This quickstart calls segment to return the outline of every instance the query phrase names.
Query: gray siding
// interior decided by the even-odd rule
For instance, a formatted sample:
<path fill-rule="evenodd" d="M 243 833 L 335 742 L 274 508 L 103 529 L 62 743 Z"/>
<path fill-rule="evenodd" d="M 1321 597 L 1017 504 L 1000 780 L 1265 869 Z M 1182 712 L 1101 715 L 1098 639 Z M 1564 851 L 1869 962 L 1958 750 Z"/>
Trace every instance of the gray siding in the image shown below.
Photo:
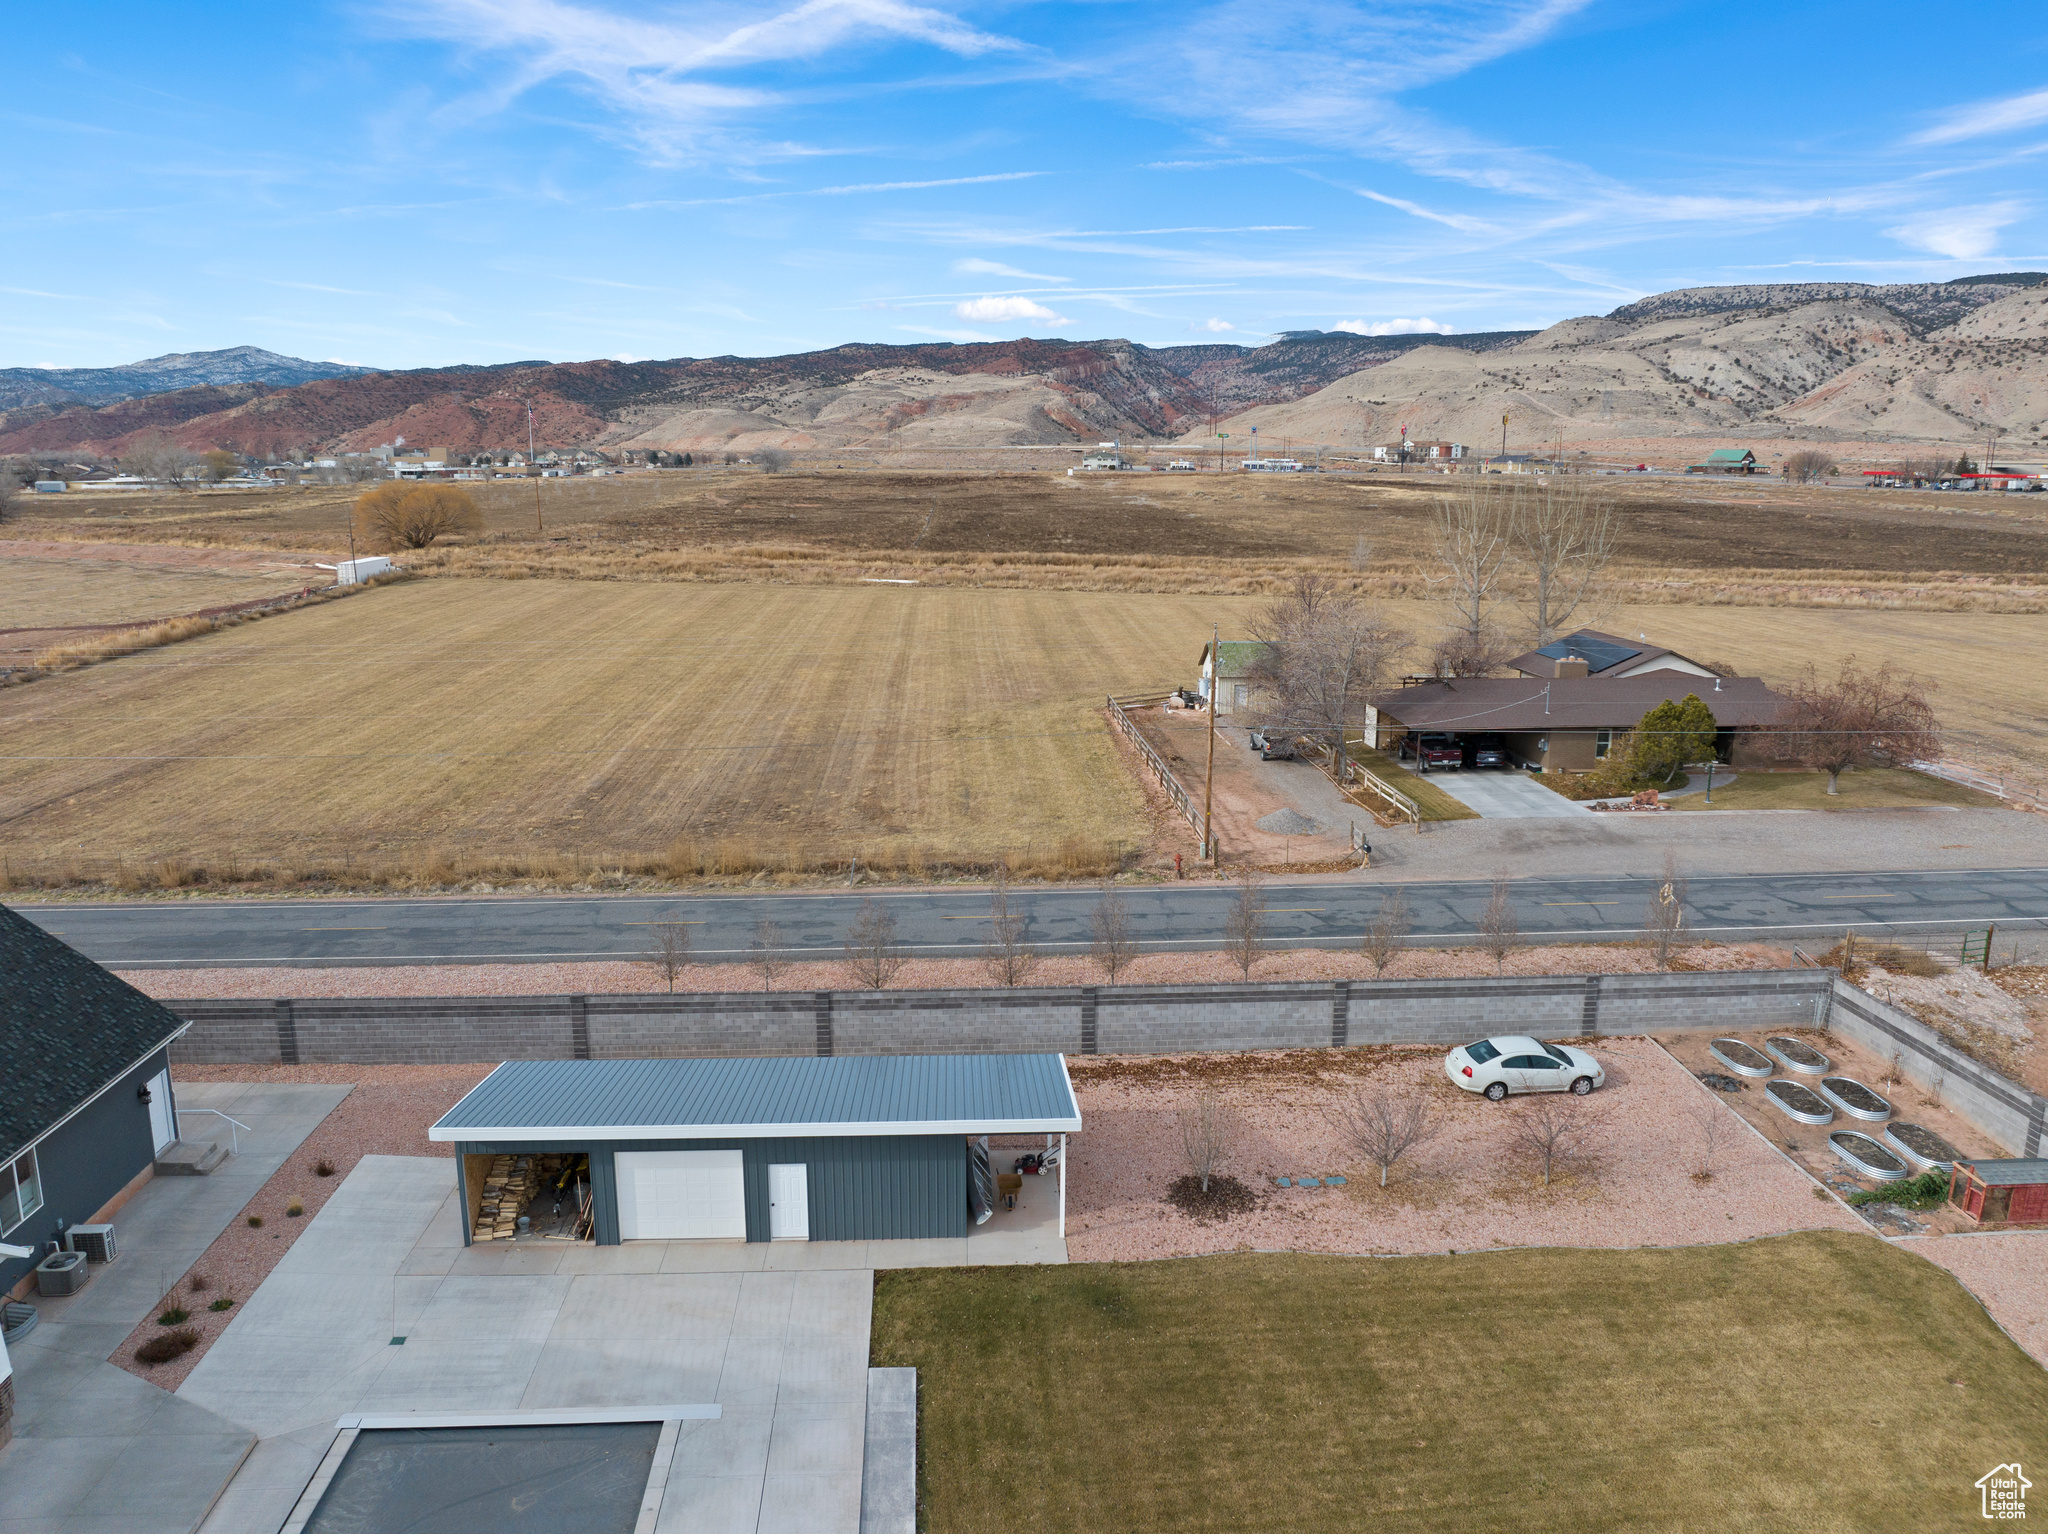
<path fill-rule="evenodd" d="M 967 1142 L 963 1136 L 915 1137 L 828 1137 L 755 1140 L 607 1141 L 578 1146 L 518 1141 L 455 1143 L 456 1156 L 478 1154 L 580 1151 L 590 1154 L 595 1238 L 600 1246 L 620 1243 L 614 1155 L 621 1151 L 742 1150 L 749 1243 L 769 1240 L 768 1167 L 774 1164 L 807 1164 L 811 1240 L 908 1239 L 964 1235 L 968 1229 Z"/>

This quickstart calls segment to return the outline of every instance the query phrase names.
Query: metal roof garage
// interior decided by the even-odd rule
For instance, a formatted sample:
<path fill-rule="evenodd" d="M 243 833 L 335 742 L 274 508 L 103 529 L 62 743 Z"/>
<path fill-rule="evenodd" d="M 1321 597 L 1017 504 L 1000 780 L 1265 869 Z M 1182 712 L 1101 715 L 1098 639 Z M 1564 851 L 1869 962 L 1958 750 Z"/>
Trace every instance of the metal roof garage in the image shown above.
<path fill-rule="evenodd" d="M 611 1245 L 630 1240 L 872 1240 L 962 1236 L 991 1206 L 987 1136 L 1029 1134 L 1060 1138 L 1081 1128 L 1080 1114 L 1061 1054 L 999 1055 L 523 1061 L 502 1063 L 429 1130 L 430 1140 L 454 1144 L 461 1193 L 469 1214 L 464 1241 L 511 1233 L 498 1202 L 509 1179 L 538 1219 L 569 1206 L 561 1231 Z M 1062 1225 L 1065 1156 L 1060 1155 Z"/>

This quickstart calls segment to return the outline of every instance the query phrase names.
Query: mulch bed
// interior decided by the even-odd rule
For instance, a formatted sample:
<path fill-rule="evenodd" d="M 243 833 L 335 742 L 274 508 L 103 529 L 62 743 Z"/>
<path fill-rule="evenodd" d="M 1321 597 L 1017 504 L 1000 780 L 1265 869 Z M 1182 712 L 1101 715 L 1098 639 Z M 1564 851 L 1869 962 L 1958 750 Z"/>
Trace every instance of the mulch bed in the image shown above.
<path fill-rule="evenodd" d="M 1192 1175 L 1178 1177 L 1168 1188 L 1167 1201 L 1200 1223 L 1213 1225 L 1234 1215 L 1256 1211 L 1265 1201 L 1261 1194 L 1234 1177 L 1226 1175 L 1210 1175 L 1207 1192 L 1202 1190 L 1201 1179 Z"/>

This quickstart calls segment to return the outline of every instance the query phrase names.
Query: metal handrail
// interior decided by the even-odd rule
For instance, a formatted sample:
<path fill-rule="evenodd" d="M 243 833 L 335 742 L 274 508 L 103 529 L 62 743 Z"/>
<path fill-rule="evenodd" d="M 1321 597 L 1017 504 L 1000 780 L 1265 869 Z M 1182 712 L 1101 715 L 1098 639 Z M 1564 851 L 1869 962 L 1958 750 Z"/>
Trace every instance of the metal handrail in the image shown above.
<path fill-rule="evenodd" d="M 205 1113 L 222 1118 L 235 1128 L 231 1129 L 231 1154 L 238 1155 L 238 1136 L 234 1130 L 251 1127 L 218 1110 L 195 1108 L 179 1108 L 174 1111 L 180 1115 L 188 1113 Z"/>

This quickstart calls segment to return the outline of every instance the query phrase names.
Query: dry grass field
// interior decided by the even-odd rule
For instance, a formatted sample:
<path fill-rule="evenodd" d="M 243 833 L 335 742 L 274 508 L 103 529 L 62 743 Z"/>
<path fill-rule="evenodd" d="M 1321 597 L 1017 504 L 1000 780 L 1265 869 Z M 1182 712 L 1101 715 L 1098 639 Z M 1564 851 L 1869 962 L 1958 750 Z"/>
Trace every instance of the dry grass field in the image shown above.
<path fill-rule="evenodd" d="M 1191 669 L 1208 606 L 1169 596 L 445 580 L 412 582 L 0 692 L 0 835 L 14 871 L 125 863 L 140 878 L 157 862 L 383 865 L 414 857 L 561 853 L 672 860 L 677 872 L 816 867 L 852 857 L 904 865 L 1010 857 L 1022 865 L 1101 869 L 1145 837 L 1143 794 L 1120 766 L 1099 712 L 1105 691 Z"/>

